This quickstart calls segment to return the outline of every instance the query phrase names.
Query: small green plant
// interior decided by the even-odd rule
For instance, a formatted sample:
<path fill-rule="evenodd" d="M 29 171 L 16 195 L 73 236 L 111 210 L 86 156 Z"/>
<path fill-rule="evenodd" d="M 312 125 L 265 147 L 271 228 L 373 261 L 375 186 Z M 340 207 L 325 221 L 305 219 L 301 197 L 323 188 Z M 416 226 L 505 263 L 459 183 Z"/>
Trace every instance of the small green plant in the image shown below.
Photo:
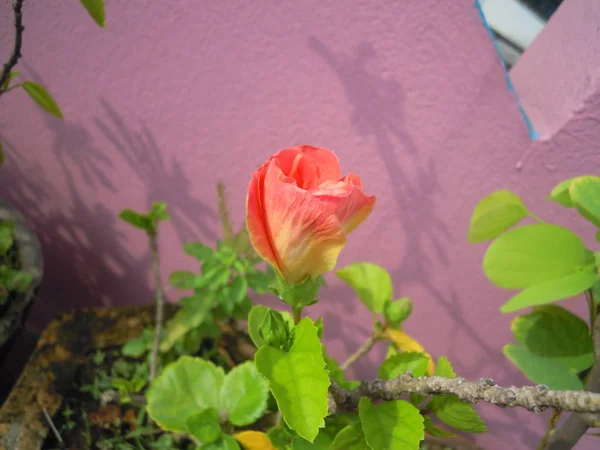
<path fill-rule="evenodd" d="M 0 224 L 0 308 L 4 306 L 9 300 L 10 293 L 25 293 L 30 287 L 33 280 L 33 275 L 29 272 L 18 269 L 21 266 L 19 253 L 16 244 L 14 232 L 14 223 L 9 221 L 2 221 Z"/>

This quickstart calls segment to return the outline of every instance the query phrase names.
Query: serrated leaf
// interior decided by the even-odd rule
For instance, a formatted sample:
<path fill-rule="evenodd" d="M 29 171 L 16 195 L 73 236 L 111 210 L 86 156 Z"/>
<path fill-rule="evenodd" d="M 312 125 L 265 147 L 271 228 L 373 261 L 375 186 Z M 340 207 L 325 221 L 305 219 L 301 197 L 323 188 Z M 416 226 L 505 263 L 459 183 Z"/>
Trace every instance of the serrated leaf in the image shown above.
<path fill-rule="evenodd" d="M 147 393 L 147 411 L 151 418 L 163 429 L 176 432 L 187 432 L 186 418 L 194 412 L 200 412 L 208 408 L 221 409 L 221 400 L 220 395 L 225 375 L 223 369 L 209 362 L 197 357 L 181 356 L 177 361 L 167 366 L 162 373 L 155 379 Z"/>
<path fill-rule="evenodd" d="M 330 450 L 371 450 L 365 439 L 362 429 L 361 424 L 357 423 L 358 424 L 347 426 L 338 433 L 331 445 Z"/>
<path fill-rule="evenodd" d="M 48 91 L 41 85 L 37 83 L 29 81 L 24 81 L 20 85 L 35 102 L 45 110 L 45 111 L 54 116 L 62 119 L 63 115 L 60 109 Z"/>
<path fill-rule="evenodd" d="M 238 443 L 234 438 L 230 436 L 225 434 L 226 435 L 222 435 L 220 439 L 214 442 L 204 444 L 199 447 L 199 450 L 240 450 L 240 447 Z"/>
<path fill-rule="evenodd" d="M 203 266 L 202 276 L 198 278 L 195 287 L 197 289 L 206 288 L 213 291 L 222 286 L 226 284 L 231 274 L 229 267 L 219 264 L 206 270 L 205 271 Z"/>
<path fill-rule="evenodd" d="M 397 327 L 398 326 L 409 317 L 412 311 L 413 304 L 408 297 L 403 297 L 392 302 L 386 302 L 384 309 L 384 316 L 387 322 L 393 326 Z"/>
<path fill-rule="evenodd" d="M 106 24 L 105 21 L 105 15 L 104 0 L 80 0 L 82 4 L 89 14 L 93 19 L 99 26 L 104 28 Z"/>
<path fill-rule="evenodd" d="M 154 225 L 151 219 L 147 216 L 139 213 L 131 209 L 124 209 L 119 215 L 120 218 L 131 225 L 135 227 L 143 230 L 149 232 L 154 229 Z"/>
<path fill-rule="evenodd" d="M 432 419 L 428 416 L 424 416 L 425 433 L 431 436 L 435 437 L 450 438 L 457 436 L 453 433 L 443 430 L 439 428 L 434 425 Z"/>
<path fill-rule="evenodd" d="M 597 227 L 600 227 L 600 177 L 596 176 L 582 176 L 573 180 L 569 188 L 569 194 L 573 203 L 581 215 Z"/>
<path fill-rule="evenodd" d="M 351 390 L 359 386 L 361 382 L 357 381 L 350 381 L 345 378 L 344 371 L 340 367 L 338 361 L 332 358 L 325 356 L 325 360 L 327 365 L 327 370 L 329 371 L 329 375 L 340 387 Z M 324 355 L 326 351 L 324 348 Z"/>
<path fill-rule="evenodd" d="M 471 243 L 483 242 L 497 237 L 524 218 L 528 215 L 527 209 L 519 196 L 507 190 L 499 190 L 488 195 L 481 200 L 476 206 L 472 215 L 468 234 L 468 238 Z"/>
<path fill-rule="evenodd" d="M 266 343 L 260 335 L 259 328 L 265 318 L 268 314 L 270 308 L 262 305 L 253 306 L 248 315 L 248 333 L 255 346 L 259 348 Z M 279 312 L 290 326 L 290 330 L 293 329 L 294 325 L 293 317 L 286 311 L 279 311 Z"/>
<path fill-rule="evenodd" d="M 221 436 L 221 427 L 219 421 L 219 415 L 218 411 L 212 408 L 209 408 L 202 411 L 191 414 L 186 418 L 186 424 L 188 432 L 198 440 L 204 443 L 211 443 L 217 441 Z"/>
<path fill-rule="evenodd" d="M 349 285 L 355 292 L 368 309 L 374 313 L 382 313 L 386 302 L 392 301 L 392 283 L 390 275 L 384 268 L 372 263 L 354 263 L 336 272 L 337 277 Z"/>
<path fill-rule="evenodd" d="M 0 254 L 5 254 L 13 247 L 14 239 L 14 223 L 9 221 L 0 222 Z"/>
<path fill-rule="evenodd" d="M 434 373 L 435 365 L 430 354 L 426 352 L 423 346 L 415 339 L 403 331 L 389 328 L 384 332 L 383 337 L 389 339 L 397 348 L 403 352 L 411 352 L 422 353 L 429 358 L 428 368 L 427 372 L 430 374 Z"/>
<path fill-rule="evenodd" d="M 321 351 L 321 342 L 317 335 L 317 330 L 310 318 L 306 317 L 296 324 L 293 342 L 288 352 L 267 346 L 260 347 L 255 356 L 256 367 L 259 371 L 269 382 L 270 389 L 287 424 L 302 437 L 311 442 L 316 438 L 328 409 L 328 390 L 330 382 Z"/>
<path fill-rule="evenodd" d="M 239 303 L 246 297 L 248 289 L 248 283 L 244 276 L 238 275 L 231 281 L 230 286 L 231 290 L 230 291 L 231 297 L 229 300 L 235 304 Z"/>
<path fill-rule="evenodd" d="M 419 450 L 420 441 L 424 439 L 424 419 L 418 409 L 406 401 L 400 400 L 384 402 L 376 406 L 366 397 L 362 397 L 359 403 L 359 414 L 365 439 L 372 449 L 391 450 Z"/>
<path fill-rule="evenodd" d="M 485 254 L 483 266 L 486 275 L 495 285 L 508 289 L 521 289 L 564 277 L 580 270 L 586 264 L 586 257 L 585 248 L 581 239 L 575 234 L 565 228 L 556 225 L 544 224 L 532 224 L 510 230 L 501 236 L 492 243 Z"/>
<path fill-rule="evenodd" d="M 221 393 L 221 403 L 223 408 L 227 411 L 229 420 L 233 425 L 240 426 L 245 426 L 254 423 L 266 410 L 269 392 L 269 388 L 267 383 L 258 372 L 253 362 L 248 361 L 235 367 L 226 375 Z"/>
<path fill-rule="evenodd" d="M 409 371 L 416 377 L 424 376 L 427 372 L 430 359 L 422 353 L 410 352 L 403 352 L 386 359 L 379 368 L 378 375 L 379 378 L 387 380 L 395 378 Z"/>
<path fill-rule="evenodd" d="M 201 276 L 192 272 L 188 271 L 174 271 L 169 275 L 168 282 L 171 286 L 181 290 L 188 290 L 193 289 L 199 284 L 199 280 Z"/>
<path fill-rule="evenodd" d="M 203 262 L 211 258 L 214 252 L 213 249 L 199 242 L 188 242 L 183 245 L 184 252 L 189 256 L 196 258 L 198 261 Z"/>
<path fill-rule="evenodd" d="M 593 345 L 588 326 L 584 320 L 563 308 L 555 305 L 538 306 L 530 313 L 515 318 L 511 325 L 512 332 L 517 341 L 535 355 L 546 358 L 551 362 L 579 372 L 591 367 L 594 361 Z"/>
<path fill-rule="evenodd" d="M 517 311 L 530 306 L 540 305 L 576 296 L 593 286 L 598 278 L 593 266 L 584 271 L 578 272 L 559 278 L 540 283 L 529 287 L 520 292 L 507 301 L 500 309 L 501 312 L 506 313 Z"/>
<path fill-rule="evenodd" d="M 278 450 L 273 445 L 267 434 L 262 432 L 249 430 L 250 431 L 244 431 L 234 434 L 233 436 L 241 445 L 244 450 Z"/>
<path fill-rule="evenodd" d="M 203 324 L 213 307 L 215 298 L 213 293 L 204 293 L 202 294 L 195 294 L 191 296 L 180 299 L 181 307 L 167 325 L 165 338 L 161 341 L 160 348 L 161 352 L 165 352 L 171 349 L 177 340 L 194 328 L 198 327 Z"/>
<path fill-rule="evenodd" d="M 513 362 L 529 379 L 538 384 L 543 384 L 555 390 L 580 390 L 584 389 L 583 382 L 578 378 L 577 373 L 563 366 L 554 363 L 550 360 L 536 355 L 524 347 L 516 345 L 508 344 L 503 347 L 503 351 L 507 358 Z"/>
<path fill-rule="evenodd" d="M 462 431 L 473 433 L 483 433 L 487 431 L 485 424 L 474 409 L 472 404 L 463 402 L 456 397 L 449 395 L 435 395 L 429 407 L 438 417 L 441 420 L 452 427 Z M 447 378 L 455 378 L 456 374 L 450 362 L 446 357 L 442 356 L 438 360 L 435 372 L 436 376 Z"/>

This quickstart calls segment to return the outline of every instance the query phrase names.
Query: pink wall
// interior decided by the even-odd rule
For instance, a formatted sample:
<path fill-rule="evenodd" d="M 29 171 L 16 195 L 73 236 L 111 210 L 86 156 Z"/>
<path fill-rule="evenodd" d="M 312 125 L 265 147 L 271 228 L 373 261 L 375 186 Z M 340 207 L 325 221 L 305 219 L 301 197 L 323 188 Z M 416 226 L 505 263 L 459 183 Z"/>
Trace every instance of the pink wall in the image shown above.
<path fill-rule="evenodd" d="M 26 33 L 21 71 L 48 86 L 65 112 L 65 122 L 47 117 L 19 91 L 1 98 L 0 132 L 10 157 L 1 173 L 2 195 L 21 207 L 39 232 L 45 246 L 47 270 L 40 299 L 33 313 L 32 326 L 41 327 L 59 311 L 85 305 L 111 305 L 150 302 L 149 257 L 144 236 L 115 219 L 122 207 L 146 208 L 152 200 L 167 200 L 173 217 L 160 236 L 164 273 L 195 266 L 180 250 L 182 242 L 196 238 L 213 243 L 218 232 L 214 186 L 219 179 L 227 183 L 236 222 L 243 220 L 245 190 L 251 171 L 275 150 L 300 143 L 330 147 L 338 153 L 344 169 L 362 175 L 368 193 L 378 196 L 377 208 L 367 222 L 354 233 L 338 265 L 366 259 L 386 266 L 393 274 L 397 295 L 410 295 L 415 303 L 414 315 L 406 327 L 435 355 L 447 354 L 462 376 L 491 376 L 503 384 L 527 382 L 503 357 L 500 347 L 511 340 L 510 317 L 497 311 L 509 294 L 490 285 L 479 268 L 486 245 L 473 246 L 465 240 L 472 208 L 483 195 L 503 187 L 517 191 L 536 212 L 592 237 L 593 231 L 570 213 L 541 200 L 559 180 L 599 169 L 596 144 L 600 138 L 600 98 L 595 84 L 577 99 L 577 110 L 549 140 L 531 142 L 492 45 L 472 0 L 441 2 L 433 0 L 376 0 L 279 2 L 196 1 L 142 2 L 107 0 L 107 30 L 98 29 L 77 2 L 26 2 L 25 12 Z M 332 275 L 322 303 L 311 312 L 324 315 L 328 345 L 339 358 L 354 350 L 367 335 L 369 314 Z M 528 449 L 537 444 L 546 416 L 481 406 L 492 431 L 478 440 L 489 449 Z M 525 98 L 535 86 L 526 75 L 543 69 L 542 60 L 527 65 L 528 53 L 514 70 L 522 75 L 514 82 Z M 8 54 L 11 37 L 9 2 L 0 2 L 0 55 Z M 355 369 L 356 376 L 374 376 L 376 367 L 365 360 Z M 600 13 L 572 16 L 596 27 Z M 594 0 L 569 0 L 566 4 L 581 7 Z M 564 30 L 558 11 L 554 33 Z M 579 42 L 566 47 L 576 58 Z M 525 154 L 522 170 L 514 168 Z M 565 19 L 569 29 L 581 26 Z"/>

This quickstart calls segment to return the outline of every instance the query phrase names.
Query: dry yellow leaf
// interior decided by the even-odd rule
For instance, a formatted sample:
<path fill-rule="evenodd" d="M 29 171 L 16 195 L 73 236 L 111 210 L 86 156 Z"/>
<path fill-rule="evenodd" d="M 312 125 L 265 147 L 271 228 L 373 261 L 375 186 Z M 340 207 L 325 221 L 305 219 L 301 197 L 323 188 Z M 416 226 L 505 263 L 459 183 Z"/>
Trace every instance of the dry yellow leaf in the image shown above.
<path fill-rule="evenodd" d="M 243 431 L 238 433 L 233 435 L 233 436 L 242 446 L 244 450 L 277 450 L 272 444 L 270 440 L 266 434 L 261 432 L 255 431 Z"/>
<path fill-rule="evenodd" d="M 424 353 L 429 358 L 428 371 L 428 375 L 433 375 L 435 370 L 435 366 L 431 355 L 425 351 L 423 346 L 413 338 L 401 330 L 387 329 L 384 333 L 384 337 L 392 341 L 399 350 L 406 352 L 413 352 Z"/>

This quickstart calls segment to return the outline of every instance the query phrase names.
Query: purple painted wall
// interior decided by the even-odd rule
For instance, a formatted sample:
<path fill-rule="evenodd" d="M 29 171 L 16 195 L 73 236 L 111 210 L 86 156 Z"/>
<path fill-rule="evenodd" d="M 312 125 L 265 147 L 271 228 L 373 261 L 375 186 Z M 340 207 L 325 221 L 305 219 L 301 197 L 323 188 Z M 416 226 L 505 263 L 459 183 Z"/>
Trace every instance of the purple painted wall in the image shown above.
<path fill-rule="evenodd" d="M 32 326 L 40 328 L 59 311 L 86 305 L 112 305 L 151 302 L 149 257 L 144 236 L 115 219 L 122 207 L 145 209 L 152 200 L 167 200 L 174 220 L 163 228 L 160 244 L 165 278 L 172 270 L 196 267 L 180 249 L 183 242 L 194 239 L 213 242 L 218 234 L 214 185 L 220 179 L 227 184 L 236 223 L 243 221 L 245 190 L 252 170 L 273 152 L 287 146 L 304 143 L 332 148 L 340 156 L 343 172 L 354 171 L 363 178 L 367 193 L 377 195 L 378 205 L 369 220 L 353 234 L 337 267 L 359 260 L 378 262 L 392 272 L 397 295 L 410 295 L 416 306 L 406 328 L 435 355 L 448 355 L 460 374 L 468 377 L 491 376 L 503 384 L 527 382 L 502 356 L 502 345 L 511 341 L 510 317 L 497 311 L 509 295 L 485 280 L 480 265 L 486 246 L 468 244 L 466 236 L 472 208 L 482 196 L 501 187 L 516 191 L 537 213 L 591 237 L 594 232 L 575 216 L 542 200 L 554 184 L 568 177 L 598 170 L 600 99 L 596 83 L 576 99 L 577 110 L 548 123 L 562 123 L 549 140 L 531 142 L 492 45 L 472 0 L 448 2 L 376 0 L 279 2 L 141 2 L 107 0 L 107 30 L 98 29 L 77 2 L 27 2 L 24 13 L 26 29 L 21 72 L 48 86 L 63 109 L 65 122 L 46 116 L 19 91 L 1 98 L 0 130 L 8 155 L 8 164 L 0 171 L 1 195 L 21 207 L 43 239 L 47 268 L 41 297 L 33 312 Z M 329 287 L 311 314 L 324 314 L 327 343 L 339 359 L 357 348 L 368 333 L 369 314 L 331 275 Z M 488 449 L 527 449 L 536 446 L 547 416 L 481 406 L 491 432 L 477 440 Z M 598 8 L 582 15 L 558 12 L 543 35 L 598 24 Z M 527 75 L 543 69 L 543 59 L 526 54 L 515 69 L 517 90 L 526 99 L 538 86 Z M 9 1 L 0 2 L 0 55 L 7 55 L 12 41 Z M 353 372 L 358 376 L 374 376 L 376 367 L 364 360 Z M 566 46 L 572 58 L 586 53 L 575 38 Z M 565 5 L 584 7 L 594 0 L 568 0 Z M 556 77 L 573 75 L 553 68 Z M 569 97 L 569 90 L 557 91 L 557 97 Z M 555 108 L 547 98 L 542 109 Z M 593 448 L 591 439 L 578 448 Z M 382 358 L 382 348 L 370 360 Z"/>

